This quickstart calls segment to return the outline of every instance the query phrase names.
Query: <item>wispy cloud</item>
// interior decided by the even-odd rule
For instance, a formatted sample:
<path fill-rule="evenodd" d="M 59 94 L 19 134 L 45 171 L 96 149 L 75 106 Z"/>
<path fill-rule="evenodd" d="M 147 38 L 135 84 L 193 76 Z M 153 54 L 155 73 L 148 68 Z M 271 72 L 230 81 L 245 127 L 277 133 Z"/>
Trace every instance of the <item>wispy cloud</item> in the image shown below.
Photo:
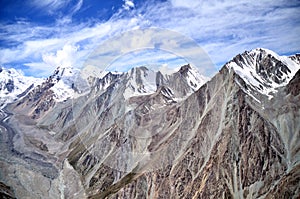
<path fill-rule="evenodd" d="M 220 1 L 216 0 L 210 1 L 202 1 L 198 3 L 194 1 L 184 1 L 172 0 L 171 2 L 167 2 L 155 7 L 150 4 L 143 9 L 147 11 L 144 17 L 150 20 L 154 24 L 160 27 L 169 28 L 190 36 L 198 41 L 202 47 L 207 50 L 215 63 L 223 63 L 236 54 L 248 49 L 260 47 L 269 48 L 280 53 L 286 53 L 299 51 L 299 47 L 296 47 L 295 43 L 300 43 L 300 38 L 295 35 L 299 33 L 300 20 L 298 16 L 300 16 L 300 5 L 299 1 L 249 1 L 243 0 L 238 3 L 235 1 Z"/>
<path fill-rule="evenodd" d="M 70 64 L 80 67 L 97 46 L 107 40 L 126 31 L 141 28 L 157 27 L 177 32 L 195 40 L 197 44 L 206 51 L 214 63 L 220 66 L 237 54 L 249 49 L 260 47 L 268 48 L 282 54 L 300 51 L 300 17 L 300 3 L 296 0 L 286 1 L 282 0 L 274 1 L 269 0 L 259 1 L 253 1 L 243 0 L 238 2 L 231 0 L 194 1 L 190 0 L 184 1 L 175 0 L 163 1 L 147 1 L 142 5 L 136 6 L 133 1 L 125 0 L 122 8 L 115 13 L 109 20 L 103 21 L 92 18 L 86 21 L 78 23 L 72 20 L 74 15 L 83 7 L 84 0 L 80 0 L 71 7 L 67 13 L 57 18 L 56 24 L 47 25 L 37 25 L 25 20 L 21 20 L 17 23 L 13 24 L 0 23 L 0 36 L 1 40 L 0 61 L 2 65 L 10 64 L 17 61 L 29 67 L 30 72 L 37 70 L 40 63 L 39 74 L 46 74 L 51 72 L 55 64 Z M 41 8 L 48 7 L 51 12 L 58 11 L 71 2 L 65 1 L 45 0 L 47 1 L 33 1 L 34 5 Z M 159 47 L 176 45 L 168 42 L 168 34 Z M 150 36 L 134 42 L 148 42 Z M 124 48 L 129 44 L 125 43 Z"/>
<path fill-rule="evenodd" d="M 182 58 L 168 52 L 162 51 L 150 50 L 148 51 L 137 51 L 127 54 L 124 55 L 114 60 L 111 64 L 108 69 L 111 71 L 127 71 L 133 67 L 146 66 L 147 66 L 153 70 L 157 70 L 161 68 L 161 67 L 165 67 L 165 69 L 169 69 L 174 71 L 174 69 L 184 65 L 188 63 L 188 61 Z M 123 64 L 126 63 L 126 65 Z"/>
<path fill-rule="evenodd" d="M 197 67 L 202 74 L 211 75 L 216 70 L 208 56 L 202 48 L 193 40 L 177 32 L 169 30 L 156 28 L 150 28 L 148 29 L 138 29 L 129 31 L 105 41 L 97 48 L 93 52 L 87 59 L 85 64 L 99 67 L 103 70 L 106 70 L 106 66 L 110 65 L 116 59 L 124 60 L 121 62 L 124 66 L 119 66 L 119 68 L 127 68 L 128 65 L 135 66 L 149 64 L 153 64 L 156 62 L 159 64 L 165 63 L 169 61 L 174 63 L 175 57 L 182 60 L 175 62 L 184 64 L 189 63 L 195 67 Z M 134 55 L 131 59 L 123 59 L 122 56 L 129 54 Z M 155 49 L 155 53 L 149 53 L 146 51 L 150 51 Z M 137 54 L 133 53 L 136 51 L 141 51 Z M 166 58 L 162 59 L 164 55 Z"/>
<path fill-rule="evenodd" d="M 71 14 L 74 14 L 79 11 L 83 4 L 83 0 L 78 0 L 77 4 L 71 9 Z"/>
<path fill-rule="evenodd" d="M 74 14 L 75 14 L 80 10 L 83 5 L 83 0 L 73 0 L 75 1 L 67 0 L 63 0 L 65 1 L 59 0 L 42 0 L 44 1 L 37 0 L 33 0 L 31 3 L 32 6 L 38 10 L 39 10 L 55 17 L 58 25 L 64 25 L 72 22 L 72 18 Z"/>
<path fill-rule="evenodd" d="M 33 0 L 31 3 L 33 6 L 39 9 L 43 9 L 49 12 L 49 14 L 54 14 L 55 12 L 56 11 L 66 6 L 70 1 L 71 0 L 60 1 L 62 0 L 42 0 L 44 1 L 38 0 Z"/>

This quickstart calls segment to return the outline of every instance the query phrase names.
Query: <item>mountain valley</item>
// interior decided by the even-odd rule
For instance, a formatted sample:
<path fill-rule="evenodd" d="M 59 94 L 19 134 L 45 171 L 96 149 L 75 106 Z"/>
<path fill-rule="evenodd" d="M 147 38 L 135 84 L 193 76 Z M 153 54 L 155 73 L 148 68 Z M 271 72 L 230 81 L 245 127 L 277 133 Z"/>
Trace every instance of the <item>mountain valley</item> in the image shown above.
<path fill-rule="evenodd" d="M 107 72 L 101 77 L 90 77 L 86 79 L 80 76 L 80 70 L 69 68 L 58 68 L 49 78 L 28 81 L 20 86 L 17 82 L 25 82 L 20 74 L 12 80 L 7 69 L 1 69 L 1 84 L 0 141 L 1 154 L 0 159 L 0 195 L 7 198 L 300 198 L 300 190 L 300 97 L 299 93 L 300 77 L 300 55 L 280 56 L 270 50 L 259 48 L 238 55 L 228 62 L 211 78 L 204 77 L 192 66 L 188 64 L 171 74 L 164 74 L 144 66 L 133 68 L 123 73 Z"/>

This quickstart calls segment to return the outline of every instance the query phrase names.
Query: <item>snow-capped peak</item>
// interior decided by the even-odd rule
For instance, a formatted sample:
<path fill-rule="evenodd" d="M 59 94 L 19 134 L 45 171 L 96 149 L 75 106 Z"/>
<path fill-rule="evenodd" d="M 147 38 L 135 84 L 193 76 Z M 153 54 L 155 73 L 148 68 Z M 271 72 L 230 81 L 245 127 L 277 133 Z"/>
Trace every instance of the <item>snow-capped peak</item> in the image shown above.
<path fill-rule="evenodd" d="M 194 91 L 197 90 L 204 84 L 209 80 L 209 78 L 204 76 L 200 74 L 198 70 L 192 66 L 188 64 L 188 65 L 183 66 L 181 69 L 185 67 L 187 68 L 187 81 L 190 87 L 193 88 Z"/>
<path fill-rule="evenodd" d="M 126 89 L 124 94 L 125 100 L 133 96 L 149 94 L 155 93 L 160 86 L 166 86 L 178 97 L 186 97 L 194 92 L 199 89 L 202 85 L 208 81 L 208 79 L 199 73 L 198 70 L 188 64 L 181 67 L 176 71 L 171 74 L 162 73 L 161 71 L 154 71 L 144 66 L 131 69 L 131 70 L 126 73 L 128 80 L 126 84 Z"/>
<path fill-rule="evenodd" d="M 42 80 L 43 79 L 25 76 L 24 75 L 21 71 L 11 68 L 12 69 L 8 69 L 1 67 L 0 68 L 0 107 L 2 107 L 11 102 L 19 98 L 22 93 L 26 91 L 29 87 L 34 86 L 41 84 Z"/>
<path fill-rule="evenodd" d="M 235 57 L 231 61 L 226 64 L 227 68 L 232 69 L 253 89 L 271 98 L 273 93 L 277 92 L 277 88 L 285 85 L 292 79 L 295 74 L 300 68 L 300 64 L 296 60 L 286 56 L 280 56 L 274 52 L 270 50 L 261 48 L 258 48 L 251 51 L 246 51 L 242 54 L 240 54 Z"/>
<path fill-rule="evenodd" d="M 64 101 L 69 98 L 73 98 L 75 95 L 75 90 L 80 93 L 82 89 L 78 87 L 85 87 L 87 86 L 87 82 L 80 77 L 80 71 L 81 70 L 70 67 L 58 67 L 54 72 L 47 80 L 54 84 L 50 89 L 54 92 L 55 100 L 55 101 L 60 102 Z"/>
<path fill-rule="evenodd" d="M 126 89 L 123 95 L 124 95 L 125 100 L 133 96 L 141 95 L 146 94 L 150 94 L 155 92 L 157 87 L 156 82 L 156 77 L 157 73 L 143 66 L 139 67 L 133 68 L 129 71 L 128 71 L 126 75 L 128 80 L 126 84 Z"/>

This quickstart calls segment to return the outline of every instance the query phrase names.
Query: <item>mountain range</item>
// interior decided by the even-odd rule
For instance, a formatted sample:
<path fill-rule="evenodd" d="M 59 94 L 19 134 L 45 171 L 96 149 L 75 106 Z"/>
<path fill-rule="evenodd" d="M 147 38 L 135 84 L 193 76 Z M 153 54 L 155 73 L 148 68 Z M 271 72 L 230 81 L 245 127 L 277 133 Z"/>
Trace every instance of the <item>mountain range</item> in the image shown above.
<path fill-rule="evenodd" d="M 1 68 L 0 77 L 1 112 L 0 116 L 1 144 L 0 194 L 7 198 L 205 198 L 300 198 L 300 123 L 300 89 L 300 55 L 280 56 L 270 50 L 259 48 L 238 55 L 224 65 L 214 77 L 208 78 L 200 74 L 195 68 L 188 64 L 171 74 L 154 71 L 144 66 L 133 68 L 127 72 L 105 72 L 100 76 L 81 77 L 79 70 L 70 68 L 57 68 L 51 76 L 45 79 L 30 78 L 13 69 Z"/>

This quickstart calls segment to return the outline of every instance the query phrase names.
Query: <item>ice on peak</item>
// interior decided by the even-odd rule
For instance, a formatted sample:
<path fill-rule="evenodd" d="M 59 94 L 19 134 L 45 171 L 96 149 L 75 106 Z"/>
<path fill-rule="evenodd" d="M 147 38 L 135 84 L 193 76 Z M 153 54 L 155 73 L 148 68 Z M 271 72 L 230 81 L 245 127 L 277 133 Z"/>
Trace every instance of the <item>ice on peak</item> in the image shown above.
<path fill-rule="evenodd" d="M 3 67 L 0 67 L 0 106 L 2 107 L 6 105 L 8 103 L 12 102 L 17 99 L 18 99 L 19 95 L 23 93 L 25 91 L 32 85 L 36 86 L 37 85 L 42 83 L 42 79 L 33 77 L 25 76 L 22 71 L 14 69 L 15 68 L 7 69 Z"/>
<path fill-rule="evenodd" d="M 184 89 L 187 89 L 184 91 L 180 91 L 180 93 L 189 92 L 186 94 L 190 94 L 199 89 L 202 85 L 208 81 L 208 79 L 200 74 L 197 69 L 188 64 L 177 68 L 179 69 L 170 74 L 166 74 L 159 71 L 155 71 L 144 66 L 135 68 L 133 68 L 129 71 L 127 73 L 128 80 L 124 94 L 125 100 L 133 96 L 149 94 L 155 93 L 159 87 L 163 85 Z M 177 78 L 183 78 L 183 83 L 188 85 L 181 87 L 176 86 L 181 81 L 175 80 Z"/>
<path fill-rule="evenodd" d="M 246 51 L 242 54 L 240 54 L 235 57 L 229 62 L 226 65 L 227 68 L 232 69 L 253 89 L 271 98 L 273 93 L 277 92 L 277 88 L 286 85 L 295 74 L 300 68 L 299 63 L 289 57 L 285 56 L 280 56 L 274 52 L 270 50 L 262 48 L 258 48 L 251 51 Z"/>
<path fill-rule="evenodd" d="M 136 67 L 127 72 L 127 78 L 128 80 L 126 84 L 126 88 L 124 94 L 123 94 L 125 99 L 127 99 L 133 96 L 136 96 L 141 95 L 154 93 L 156 90 L 156 72 L 153 71 L 144 66 L 140 66 L 142 67 Z"/>
<path fill-rule="evenodd" d="M 276 53 L 271 50 L 264 48 L 258 48 L 251 50 L 250 53 L 255 54 L 261 54 L 266 55 L 264 56 L 270 55 L 279 60 L 280 58 L 280 56 Z"/>
<path fill-rule="evenodd" d="M 197 90 L 204 84 L 210 79 L 204 76 L 199 73 L 198 69 L 197 69 L 194 67 L 188 64 L 187 79 L 189 86 L 195 90 Z"/>
<path fill-rule="evenodd" d="M 54 84 L 51 88 L 55 95 L 55 100 L 58 102 L 64 101 L 75 96 L 75 92 L 74 88 L 75 84 L 78 84 L 80 79 L 79 74 L 80 76 L 80 70 L 72 67 L 57 67 L 53 74 L 50 78 Z"/>

